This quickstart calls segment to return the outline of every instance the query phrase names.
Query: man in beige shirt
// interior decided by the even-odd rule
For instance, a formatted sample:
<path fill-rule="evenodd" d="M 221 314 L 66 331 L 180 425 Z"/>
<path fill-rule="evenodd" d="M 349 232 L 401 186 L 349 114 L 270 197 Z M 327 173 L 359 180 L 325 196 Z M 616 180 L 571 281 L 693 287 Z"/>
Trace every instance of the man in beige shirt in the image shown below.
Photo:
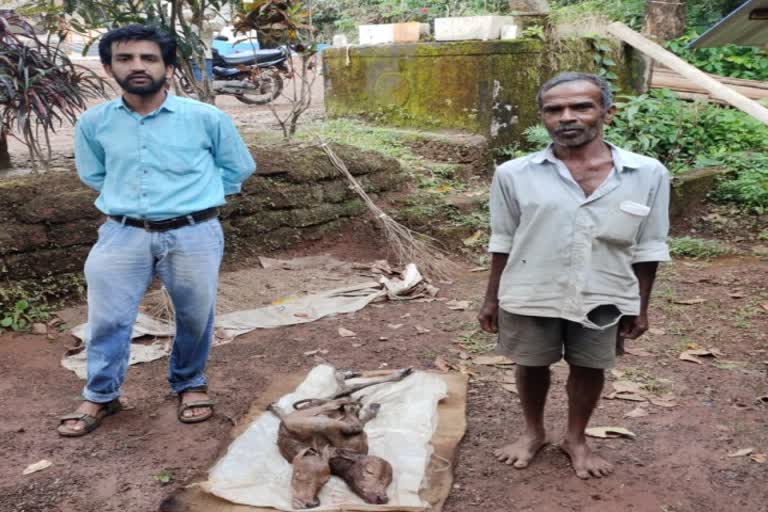
<path fill-rule="evenodd" d="M 478 318 L 483 330 L 499 333 L 497 350 L 517 361 L 517 381 L 525 422 L 525 433 L 516 441 L 494 451 L 499 460 L 523 469 L 548 441 L 543 422 L 543 413 L 550 382 L 549 366 L 564 357 L 569 366 L 567 429 L 560 446 L 568 454 L 578 478 L 603 477 L 612 472 L 612 465 L 589 449 L 584 432 L 602 391 L 605 371 L 615 363 L 617 337 L 635 339 L 648 329 L 648 304 L 659 261 L 670 260 L 666 239 L 668 231 L 669 172 L 656 160 L 616 148 L 603 140 L 603 127 L 615 114 L 609 84 L 595 75 L 564 72 L 543 85 L 537 98 L 542 121 L 554 142 L 546 150 L 504 163 L 497 168 L 492 185 L 490 206 L 492 267 L 485 299 Z"/>

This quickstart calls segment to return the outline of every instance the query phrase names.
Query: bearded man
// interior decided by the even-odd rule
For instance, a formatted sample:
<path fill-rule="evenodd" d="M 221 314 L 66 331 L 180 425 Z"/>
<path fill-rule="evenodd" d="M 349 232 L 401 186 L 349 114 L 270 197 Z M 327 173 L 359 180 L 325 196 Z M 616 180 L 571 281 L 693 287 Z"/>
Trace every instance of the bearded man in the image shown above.
<path fill-rule="evenodd" d="M 254 161 L 229 117 L 211 105 L 170 95 L 166 89 L 176 66 L 176 42 L 171 36 L 151 26 L 130 25 L 107 32 L 99 42 L 99 55 L 105 70 L 122 88 L 122 96 L 87 110 L 76 123 L 75 152 L 78 175 L 84 183 L 100 193 L 94 205 L 107 216 L 84 266 L 88 292 L 87 381 L 83 391 L 84 400 L 75 412 L 61 417 L 58 434 L 68 437 L 82 436 L 98 427 L 103 418 L 122 409 L 119 398 L 129 360 L 131 333 L 142 297 L 156 274 L 167 288 L 175 309 L 176 333 L 169 361 L 168 382 L 179 397 L 178 421 L 194 424 L 212 417 L 214 402 L 208 397 L 205 369 L 212 340 L 219 269 L 224 247 L 223 231 L 216 215 L 227 195 L 238 193 L 242 183 L 255 169 Z"/>
<path fill-rule="evenodd" d="M 669 260 L 667 242 L 670 183 L 668 170 L 657 160 L 617 148 L 603 140 L 603 128 L 615 114 L 610 85 L 598 76 L 580 73 L 564 73 L 543 84 L 537 97 L 540 116 L 553 141 L 547 149 L 505 163 L 497 168 L 492 185 L 490 202 L 492 267 L 485 299 L 478 318 L 483 330 L 498 333 L 497 350 L 517 361 L 516 377 L 525 425 L 521 438 L 494 451 L 499 460 L 522 470 L 549 440 L 542 420 L 550 382 L 550 366 L 564 357 L 570 368 L 567 384 L 568 414 L 561 449 L 568 455 L 578 478 L 603 477 L 613 471 L 610 463 L 591 450 L 585 440 L 585 430 L 603 389 L 605 370 L 614 365 L 618 341 L 637 338 L 648 329 L 648 306 L 658 262 Z"/>

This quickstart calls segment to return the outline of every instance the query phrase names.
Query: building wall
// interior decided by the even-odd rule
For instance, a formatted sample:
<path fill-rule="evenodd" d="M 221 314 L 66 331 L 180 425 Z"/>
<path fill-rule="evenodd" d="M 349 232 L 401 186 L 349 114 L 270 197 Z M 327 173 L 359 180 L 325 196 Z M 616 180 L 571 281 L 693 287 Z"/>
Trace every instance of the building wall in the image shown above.
<path fill-rule="evenodd" d="M 483 135 L 489 138 L 493 146 L 503 146 L 519 141 L 523 131 L 538 121 L 535 96 L 540 85 L 560 71 L 594 71 L 594 54 L 588 40 L 576 39 L 558 43 L 555 49 L 538 40 L 520 39 L 504 41 L 475 41 L 419 43 L 324 49 L 325 106 L 327 114 L 332 117 L 359 115 L 382 123 L 419 128 L 455 129 Z M 620 87 L 625 88 L 629 81 L 629 67 L 616 49 L 614 57 Z"/>

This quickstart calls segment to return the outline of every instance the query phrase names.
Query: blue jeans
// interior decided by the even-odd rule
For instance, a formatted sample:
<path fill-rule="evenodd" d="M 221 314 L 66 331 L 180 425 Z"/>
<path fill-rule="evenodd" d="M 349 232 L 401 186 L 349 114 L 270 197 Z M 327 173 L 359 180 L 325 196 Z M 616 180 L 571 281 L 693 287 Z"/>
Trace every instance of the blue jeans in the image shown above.
<path fill-rule="evenodd" d="M 168 290 L 174 306 L 176 319 L 176 333 L 170 357 L 168 379 L 173 390 L 178 393 L 188 388 L 207 384 L 204 372 L 212 339 L 219 270 L 224 248 L 223 232 L 218 219 L 213 219 L 163 232 L 151 232 L 109 219 L 99 229 L 98 241 L 91 250 L 84 267 L 88 290 L 87 382 L 82 395 L 86 400 L 99 403 L 111 401 L 119 396 L 129 361 L 131 334 L 142 298 L 156 274 Z"/>

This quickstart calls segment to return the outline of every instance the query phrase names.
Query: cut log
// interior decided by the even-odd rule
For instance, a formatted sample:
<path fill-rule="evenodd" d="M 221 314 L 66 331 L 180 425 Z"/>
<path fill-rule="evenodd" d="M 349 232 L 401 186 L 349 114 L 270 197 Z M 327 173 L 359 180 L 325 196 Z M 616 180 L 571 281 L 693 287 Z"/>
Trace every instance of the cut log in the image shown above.
<path fill-rule="evenodd" d="M 739 93 L 691 65 L 655 43 L 620 22 L 615 22 L 608 25 L 607 29 L 608 33 L 629 44 L 665 66 L 674 69 L 681 75 L 699 85 L 713 96 L 765 123 L 768 124 L 768 109 L 756 102 Z"/>
<path fill-rule="evenodd" d="M 653 67 L 651 88 L 666 88 L 675 92 L 679 97 L 687 99 L 705 99 L 720 103 L 726 103 L 722 100 L 714 97 L 704 88 L 696 82 L 688 79 L 671 69 L 657 65 Z M 731 88 L 735 91 L 753 100 L 760 100 L 768 97 L 768 83 L 754 80 L 737 79 L 708 74 L 712 78 Z"/>

